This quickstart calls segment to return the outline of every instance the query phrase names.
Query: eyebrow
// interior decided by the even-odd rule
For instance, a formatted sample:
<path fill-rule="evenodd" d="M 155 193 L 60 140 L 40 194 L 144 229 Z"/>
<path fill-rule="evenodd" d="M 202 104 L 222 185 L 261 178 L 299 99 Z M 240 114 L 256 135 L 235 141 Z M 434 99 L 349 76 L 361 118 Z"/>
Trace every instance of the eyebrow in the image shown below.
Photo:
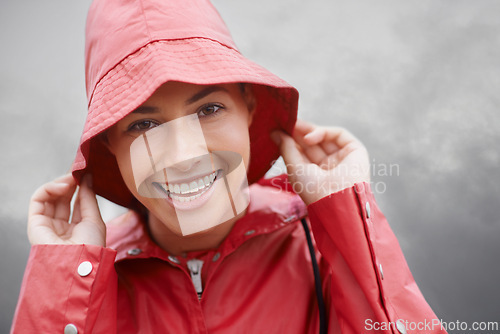
<path fill-rule="evenodd" d="M 196 102 L 201 99 L 215 92 L 221 91 L 228 92 L 228 90 L 223 87 L 219 86 L 210 86 L 204 89 L 203 89 L 195 94 L 187 100 L 186 99 L 185 105 L 189 105 Z M 152 106 L 151 106 L 139 106 L 139 107 L 133 110 L 132 113 L 137 114 L 146 114 L 157 113 L 161 111 L 156 107 Z"/>
<path fill-rule="evenodd" d="M 133 110 L 132 113 L 141 114 L 145 114 L 158 113 L 159 111 L 160 110 L 156 107 L 150 106 L 139 106 L 139 107 Z"/>
<path fill-rule="evenodd" d="M 186 100 L 185 104 L 188 105 L 194 103 L 199 100 L 215 92 L 221 91 L 228 92 L 228 90 L 223 87 L 219 86 L 210 86 L 200 91 L 187 100 Z"/>

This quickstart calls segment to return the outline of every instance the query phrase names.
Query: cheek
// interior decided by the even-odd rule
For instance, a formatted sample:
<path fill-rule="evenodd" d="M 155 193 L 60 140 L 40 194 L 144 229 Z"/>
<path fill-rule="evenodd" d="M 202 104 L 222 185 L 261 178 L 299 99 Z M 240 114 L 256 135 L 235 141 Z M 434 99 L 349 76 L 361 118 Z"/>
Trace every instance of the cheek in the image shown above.
<path fill-rule="evenodd" d="M 129 149 L 119 149 L 115 154 L 115 158 L 117 162 L 121 175 L 127 187 L 136 198 L 138 194 L 135 183 L 132 166 L 131 162 L 131 158 Z"/>
<path fill-rule="evenodd" d="M 209 151 L 229 151 L 239 153 L 243 158 L 245 165 L 248 165 L 250 157 L 250 143 L 247 117 L 231 117 L 230 121 L 221 122 L 214 131 L 207 133 L 205 137 Z"/>
<path fill-rule="evenodd" d="M 130 153 L 130 148 L 131 140 L 122 138 L 120 135 L 120 131 L 116 125 L 108 130 L 107 136 L 109 144 L 109 149 L 114 156 L 120 171 L 120 173 L 125 184 L 135 197 L 137 197 L 137 192 L 135 188 L 135 183 L 132 169 Z"/>

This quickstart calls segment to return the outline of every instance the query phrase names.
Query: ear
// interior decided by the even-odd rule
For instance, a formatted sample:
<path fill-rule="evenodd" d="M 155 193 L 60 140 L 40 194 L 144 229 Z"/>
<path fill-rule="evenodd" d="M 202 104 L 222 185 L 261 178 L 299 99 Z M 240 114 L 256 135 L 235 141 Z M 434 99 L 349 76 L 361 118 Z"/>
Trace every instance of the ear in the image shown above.
<path fill-rule="evenodd" d="M 254 114 L 255 114 L 256 108 L 256 100 L 252 84 L 248 83 L 241 83 L 241 89 L 243 98 L 247 106 L 249 114 L 248 117 L 248 124 L 249 128 L 252 123 Z"/>

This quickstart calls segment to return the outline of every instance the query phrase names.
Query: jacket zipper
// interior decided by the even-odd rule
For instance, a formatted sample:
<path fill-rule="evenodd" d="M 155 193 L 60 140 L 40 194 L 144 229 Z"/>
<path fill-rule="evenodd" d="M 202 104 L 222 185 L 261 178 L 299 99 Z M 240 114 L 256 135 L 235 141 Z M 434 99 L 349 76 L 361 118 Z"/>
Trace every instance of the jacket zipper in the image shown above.
<path fill-rule="evenodd" d="M 191 278 L 195 289 L 198 295 L 198 299 L 200 300 L 202 295 L 203 289 L 201 275 L 202 267 L 204 262 L 201 260 L 197 259 L 194 259 L 187 261 L 187 266 L 190 272 Z"/>

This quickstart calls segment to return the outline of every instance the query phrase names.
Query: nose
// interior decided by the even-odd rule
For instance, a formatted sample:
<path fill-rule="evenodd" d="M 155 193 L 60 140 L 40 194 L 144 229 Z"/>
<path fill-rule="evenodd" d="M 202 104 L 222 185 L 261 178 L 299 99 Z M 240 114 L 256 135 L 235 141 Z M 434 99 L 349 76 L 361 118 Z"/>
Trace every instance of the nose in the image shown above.
<path fill-rule="evenodd" d="M 158 170 L 164 168 L 173 169 L 180 172 L 186 172 L 196 167 L 200 162 L 201 157 L 207 155 L 208 151 L 205 139 L 200 124 L 196 115 L 190 115 L 175 119 L 167 123 L 165 123 L 154 129 L 154 140 L 149 140 L 153 144 L 151 148 L 152 155 Z"/>
<path fill-rule="evenodd" d="M 187 172 L 191 170 L 192 169 L 196 168 L 196 166 L 200 164 L 201 157 L 195 157 L 194 158 L 182 160 L 183 161 L 178 162 L 173 165 L 169 166 L 169 169 L 174 169 L 180 172 Z"/>

